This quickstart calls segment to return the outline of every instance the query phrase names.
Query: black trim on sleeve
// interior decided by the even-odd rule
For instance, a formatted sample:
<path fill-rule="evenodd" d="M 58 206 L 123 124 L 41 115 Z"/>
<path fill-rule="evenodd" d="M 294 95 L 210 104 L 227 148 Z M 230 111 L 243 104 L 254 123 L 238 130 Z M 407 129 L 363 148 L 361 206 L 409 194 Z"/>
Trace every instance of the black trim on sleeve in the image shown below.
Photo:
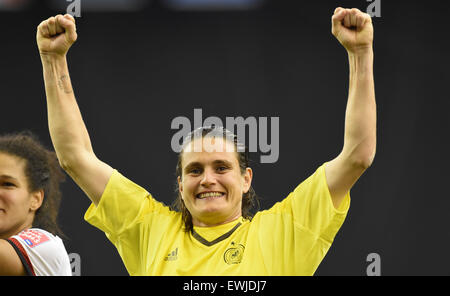
<path fill-rule="evenodd" d="M 33 276 L 35 275 L 30 266 L 27 260 L 20 249 L 16 245 L 14 242 L 9 239 L 6 239 L 7 242 L 13 247 L 20 259 L 25 269 L 28 276 Z"/>

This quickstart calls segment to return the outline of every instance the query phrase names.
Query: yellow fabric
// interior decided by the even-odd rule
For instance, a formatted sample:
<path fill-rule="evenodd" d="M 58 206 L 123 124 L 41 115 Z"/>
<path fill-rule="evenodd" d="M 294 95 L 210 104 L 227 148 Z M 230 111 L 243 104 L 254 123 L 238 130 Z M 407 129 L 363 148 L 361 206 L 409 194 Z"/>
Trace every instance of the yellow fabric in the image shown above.
<path fill-rule="evenodd" d="M 337 232 L 343 223 L 350 205 L 350 194 L 348 193 L 338 209 L 334 209 L 326 181 L 324 164 L 316 172 L 300 184 L 282 201 L 275 204 L 271 209 L 258 212 L 251 221 L 241 218 L 229 223 L 215 227 L 194 227 L 195 234 L 185 232 L 180 213 L 173 211 L 153 198 L 147 191 L 126 178 L 116 171 L 112 174 L 98 206 L 91 205 L 85 215 L 86 221 L 104 231 L 108 238 L 116 247 L 130 275 L 313 275 L 326 254 Z M 232 230 L 239 223 L 241 223 L 228 237 L 209 246 L 202 243 L 198 237 L 211 242 Z"/>

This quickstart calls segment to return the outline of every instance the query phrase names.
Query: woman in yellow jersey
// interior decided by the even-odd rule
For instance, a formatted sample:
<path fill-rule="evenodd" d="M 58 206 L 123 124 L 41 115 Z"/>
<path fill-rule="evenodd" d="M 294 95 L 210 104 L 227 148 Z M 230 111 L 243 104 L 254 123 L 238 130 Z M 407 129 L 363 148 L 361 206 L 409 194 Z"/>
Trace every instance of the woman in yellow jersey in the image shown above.
<path fill-rule="evenodd" d="M 350 69 L 349 93 L 345 121 L 344 147 L 337 157 L 323 164 L 308 178 L 300 184 L 284 199 L 268 210 L 258 212 L 252 217 L 247 210 L 256 202 L 251 184 L 253 175 L 245 150 L 232 134 L 220 127 L 201 128 L 191 133 L 184 143 L 177 166 L 177 182 L 179 195 L 176 204 L 178 212 L 158 202 L 144 189 L 126 178 L 107 164 L 99 160 L 94 153 L 71 86 L 66 58 L 66 53 L 77 38 L 74 19 L 70 15 L 52 17 L 42 22 L 37 29 L 37 41 L 42 61 L 49 115 L 50 134 L 61 165 L 93 202 L 84 217 L 87 221 L 102 230 L 116 247 L 130 275 L 312 275 L 327 252 L 349 209 L 351 187 L 371 164 L 375 155 L 376 139 L 376 111 L 373 76 L 373 29 L 370 16 L 356 9 L 337 8 L 332 17 L 332 33 L 347 50 Z"/>

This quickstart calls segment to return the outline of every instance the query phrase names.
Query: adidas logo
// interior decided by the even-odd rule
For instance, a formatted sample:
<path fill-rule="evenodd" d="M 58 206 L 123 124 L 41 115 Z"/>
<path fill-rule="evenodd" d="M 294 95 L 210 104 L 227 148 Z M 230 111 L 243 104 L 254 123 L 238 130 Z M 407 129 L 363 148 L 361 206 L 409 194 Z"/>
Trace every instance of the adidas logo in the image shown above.
<path fill-rule="evenodd" d="M 178 248 L 177 248 L 170 253 L 164 258 L 164 261 L 174 261 L 178 259 L 178 255 L 177 257 L 178 252 Z"/>

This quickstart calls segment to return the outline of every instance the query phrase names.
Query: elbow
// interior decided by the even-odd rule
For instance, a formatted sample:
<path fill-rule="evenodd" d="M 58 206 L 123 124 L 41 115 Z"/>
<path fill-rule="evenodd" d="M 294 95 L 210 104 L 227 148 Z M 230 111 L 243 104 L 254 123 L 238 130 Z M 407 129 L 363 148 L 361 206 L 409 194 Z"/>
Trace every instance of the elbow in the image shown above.
<path fill-rule="evenodd" d="M 67 157 L 62 157 L 58 155 L 58 159 L 60 167 L 66 172 L 69 173 L 74 165 L 74 161 Z"/>
<path fill-rule="evenodd" d="M 372 164 L 374 160 L 376 152 L 376 139 L 371 138 L 371 139 L 353 144 L 344 145 L 342 153 L 347 162 L 353 167 L 364 170 L 368 169 Z"/>
<path fill-rule="evenodd" d="M 363 170 L 364 171 L 370 167 L 371 167 L 375 157 L 375 151 L 372 153 L 368 153 L 357 155 L 353 155 L 355 156 L 351 157 L 351 162 L 353 167 L 357 167 Z"/>
<path fill-rule="evenodd" d="M 76 153 L 66 153 L 60 154 L 62 153 L 57 153 L 58 160 L 61 168 L 70 175 L 72 174 L 70 173 L 76 171 L 80 168 L 78 167 L 83 163 L 83 159 L 87 156 L 82 153 L 78 152 Z"/>
<path fill-rule="evenodd" d="M 373 162 L 373 158 L 362 158 L 364 159 L 359 159 L 354 162 L 354 166 L 356 166 L 360 168 L 365 171 L 366 170 L 371 166 Z"/>
<path fill-rule="evenodd" d="M 69 171 L 71 166 L 69 161 L 67 161 L 67 159 L 58 157 L 60 167 L 65 171 Z"/>

